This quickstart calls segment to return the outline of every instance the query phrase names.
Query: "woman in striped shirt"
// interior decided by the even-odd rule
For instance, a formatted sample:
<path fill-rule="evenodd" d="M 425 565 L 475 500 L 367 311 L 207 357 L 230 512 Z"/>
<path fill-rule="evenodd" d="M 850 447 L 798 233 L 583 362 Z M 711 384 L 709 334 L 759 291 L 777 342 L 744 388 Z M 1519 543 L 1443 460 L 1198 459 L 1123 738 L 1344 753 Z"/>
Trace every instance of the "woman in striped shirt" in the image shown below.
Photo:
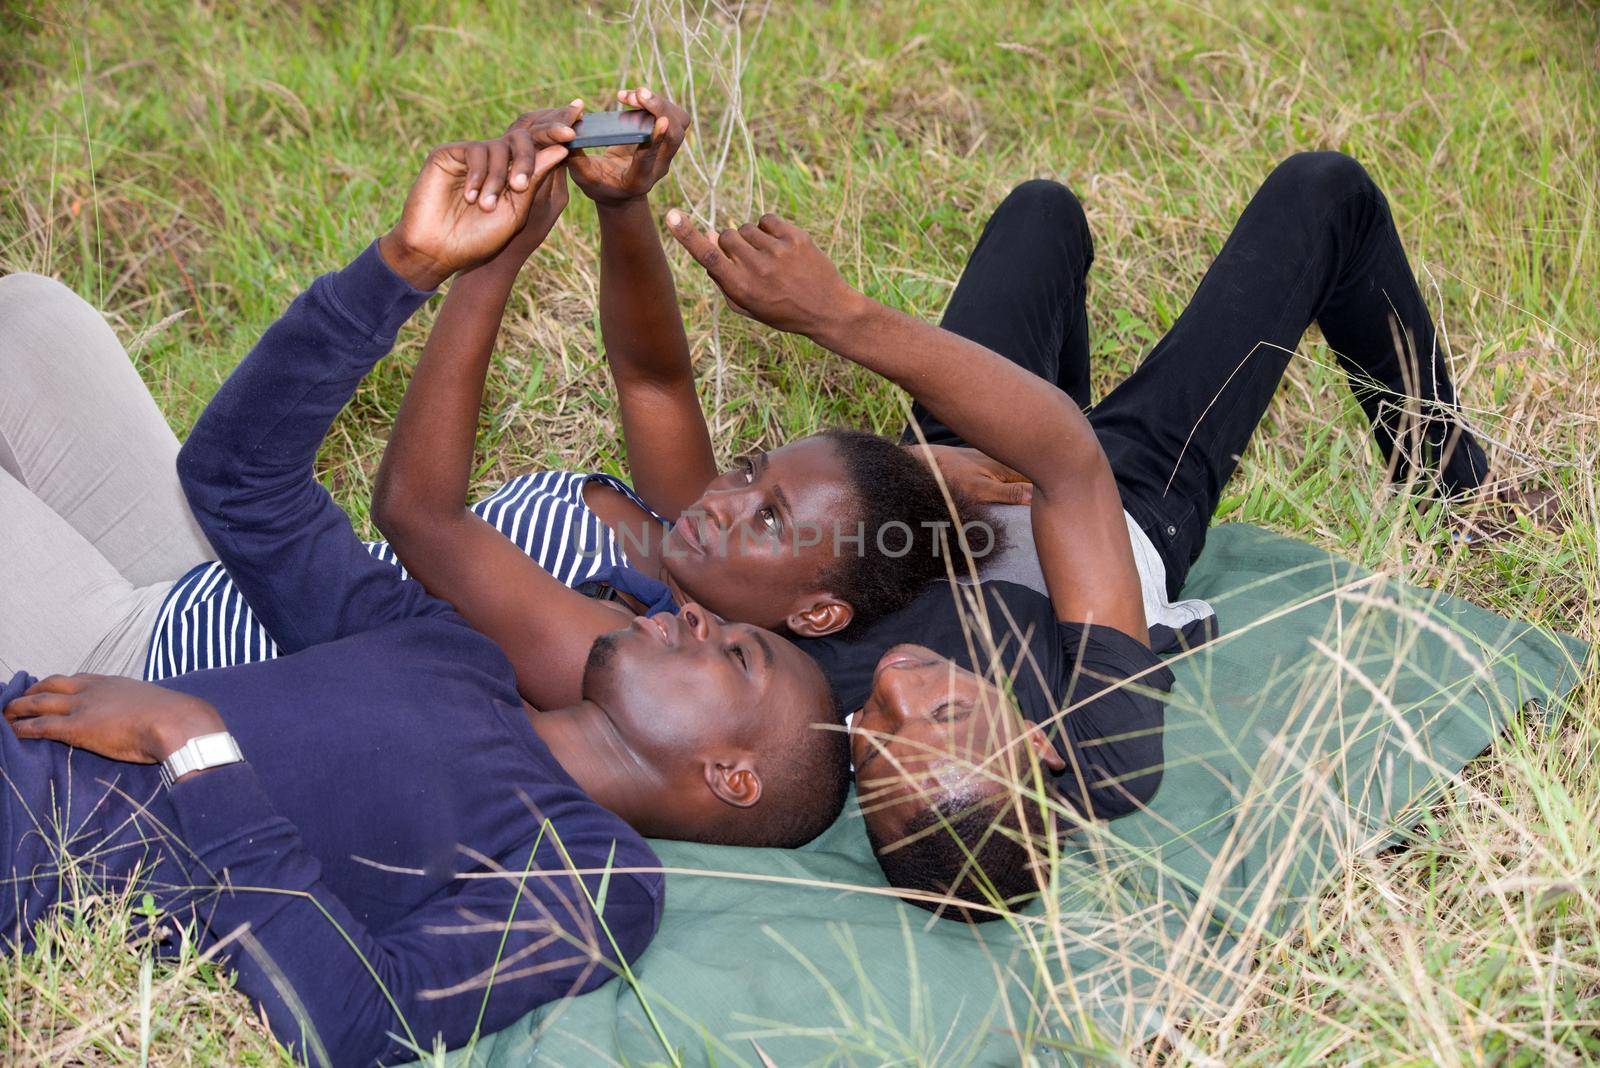
<path fill-rule="evenodd" d="M 726 618 L 811 637 L 839 632 L 895 610 L 946 567 L 938 554 L 938 530 L 951 516 L 937 481 L 919 459 L 883 438 L 835 430 L 742 461 L 719 475 L 693 383 L 687 340 L 646 194 L 666 172 L 688 124 L 683 110 L 643 89 L 619 95 L 623 103 L 653 111 L 658 127 L 652 145 L 614 149 L 602 156 L 575 154 L 566 166 L 601 216 L 601 335 L 619 392 L 630 464 L 639 490 L 607 474 L 555 471 L 521 475 L 472 507 L 471 542 L 440 545 L 438 509 L 461 510 L 484 378 L 513 281 L 545 234 L 525 232 L 494 260 L 454 281 L 424 351 L 380 469 L 372 516 L 390 540 L 369 543 L 369 552 L 444 592 L 471 621 L 509 648 L 515 648 L 518 588 L 492 562 L 510 546 L 565 584 L 648 615 L 693 598 Z M 218 562 L 199 563 L 174 584 L 160 609 L 142 668 L 148 680 L 269 658 L 277 648 Z M 542 136 L 577 119 L 577 109 L 553 109 L 524 116 L 512 127 Z M 698 433 L 664 442 L 651 424 L 679 426 L 691 409 Z M 496 191 L 491 160 L 478 203 L 492 205 Z M 970 467 L 951 454 L 946 474 L 958 484 Z"/>
<path fill-rule="evenodd" d="M 552 471 L 519 475 L 473 506 L 471 510 L 540 566 L 568 586 L 601 597 L 618 590 L 634 598 L 651 613 L 673 607 L 670 590 L 630 567 L 618 537 L 583 503 L 584 487 L 593 482 L 644 506 L 627 484 L 608 475 Z M 250 609 L 219 561 L 198 564 L 176 582 L 163 600 L 143 664 L 144 679 L 157 681 L 194 671 L 271 659 L 277 655 L 277 646 Z M 406 572 L 392 546 L 384 540 L 365 543 L 371 555 Z"/>

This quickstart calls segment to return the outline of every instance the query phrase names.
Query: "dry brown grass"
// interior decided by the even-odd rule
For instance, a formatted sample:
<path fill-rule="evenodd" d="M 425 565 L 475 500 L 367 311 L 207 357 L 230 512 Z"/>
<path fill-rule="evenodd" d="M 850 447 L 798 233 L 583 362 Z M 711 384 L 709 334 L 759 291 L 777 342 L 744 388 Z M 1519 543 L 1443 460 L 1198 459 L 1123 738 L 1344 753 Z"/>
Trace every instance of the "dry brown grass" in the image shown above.
<path fill-rule="evenodd" d="M 1254 522 L 1339 550 L 1385 572 L 1591 639 L 1600 637 L 1600 305 L 1599 58 L 1594 4 L 1418 3 L 1275 7 L 1235 1 L 1073 4 L 892 1 L 871 6 L 747 5 L 741 17 L 682 29 L 684 5 L 655 0 L 588 13 L 566 4 L 459 9 L 407 1 L 392 15 L 306 4 L 253 8 L 143 0 L 128 11 L 47 3 L 0 14 L 0 268 L 54 272 L 104 307 L 179 431 L 190 424 L 224 373 L 313 271 L 347 258 L 389 218 L 424 144 L 498 127 L 524 103 L 582 94 L 595 100 L 644 71 L 659 85 L 699 87 L 699 167 L 681 167 L 676 197 L 716 219 L 775 209 L 807 225 L 863 288 L 917 314 L 936 316 L 987 211 L 1019 179 L 1059 175 L 1083 197 L 1098 242 L 1091 294 L 1098 393 L 1118 381 L 1176 316 L 1255 183 L 1290 150 L 1339 147 L 1363 159 L 1389 193 L 1415 265 L 1442 312 L 1464 401 L 1496 449 L 1499 475 L 1557 489 L 1567 528 L 1522 527 L 1495 543 L 1462 547 L 1448 518 L 1388 492 L 1325 347 L 1308 339 L 1218 518 Z M 1464 788 L 1433 812 L 1429 847 L 1352 860 L 1344 880 L 1295 934 L 1257 948 L 1249 997 L 1130 1057 L 1173 1063 L 1573 1062 L 1600 1057 L 1595 1028 L 1600 692 L 1591 682 L 1568 702 L 1550 731 L 1515 733 L 1473 766 Z M 592 219 L 575 210 L 512 303 L 483 426 L 484 485 L 531 466 L 622 468 L 620 440 L 597 347 Z M 901 401 L 841 362 L 725 314 L 691 264 L 680 264 L 680 292 L 719 448 L 727 455 L 833 423 L 896 428 Z M 124 942 L 127 902 L 63 922 L 46 951 L 0 970 L 5 1039 L 19 1063 L 138 1063 L 142 947 Z M 187 965 L 153 972 L 155 1063 L 275 1061 L 241 1002 L 208 969 Z M 323 459 L 336 493 L 361 519 L 379 450 L 427 324 L 425 315 L 340 421 Z M 749 54 L 741 91 L 727 79 L 732 56 Z"/>

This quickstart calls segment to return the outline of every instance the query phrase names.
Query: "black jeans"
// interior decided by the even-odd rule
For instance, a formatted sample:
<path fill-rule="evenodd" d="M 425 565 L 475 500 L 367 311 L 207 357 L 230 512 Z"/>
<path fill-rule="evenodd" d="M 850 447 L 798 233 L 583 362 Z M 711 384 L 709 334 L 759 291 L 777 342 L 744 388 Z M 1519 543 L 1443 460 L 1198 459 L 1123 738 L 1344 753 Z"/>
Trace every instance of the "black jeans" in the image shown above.
<path fill-rule="evenodd" d="M 1268 406 L 1304 331 L 1316 321 L 1345 371 L 1395 480 L 1405 480 L 1416 463 L 1428 482 L 1449 496 L 1473 490 L 1488 474 L 1484 451 L 1463 427 L 1431 317 L 1408 264 L 1384 196 L 1359 163 L 1339 153 L 1296 154 L 1279 165 L 1252 198 L 1182 315 L 1134 372 L 1088 413 L 1118 481 L 1125 506 L 1150 536 L 1167 565 L 1169 594 L 1175 596 L 1204 543 L 1206 530 L 1226 484 Z M 1093 258 L 1092 240 L 1079 202 L 1065 186 L 1036 179 L 1016 188 L 990 218 L 951 298 L 941 326 L 993 350 L 1058 385 L 1083 407 L 1089 402 L 1089 354 L 1084 282 Z M 912 416 L 928 442 L 961 445 L 961 438 L 917 405 Z"/>

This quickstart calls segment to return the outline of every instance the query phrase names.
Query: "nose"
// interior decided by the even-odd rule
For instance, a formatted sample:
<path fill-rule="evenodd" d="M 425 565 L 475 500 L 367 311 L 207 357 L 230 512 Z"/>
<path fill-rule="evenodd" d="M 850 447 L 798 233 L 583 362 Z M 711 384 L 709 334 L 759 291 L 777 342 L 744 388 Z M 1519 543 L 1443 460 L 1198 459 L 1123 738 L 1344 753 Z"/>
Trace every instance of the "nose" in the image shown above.
<path fill-rule="evenodd" d="M 910 720 L 917 718 L 929 700 L 929 672 L 924 665 L 908 662 L 900 666 L 889 666 L 879 672 L 873 686 L 874 701 L 892 730 Z"/>
<path fill-rule="evenodd" d="M 697 603 L 689 602 L 680 607 L 679 617 L 681 621 L 697 641 L 704 642 L 714 637 L 720 631 L 720 625 L 713 614 Z"/>
<path fill-rule="evenodd" d="M 740 515 L 746 510 L 745 501 L 750 495 L 750 486 L 739 486 L 708 489 L 697 502 L 695 506 L 719 532 L 726 534 L 734 528 Z"/>

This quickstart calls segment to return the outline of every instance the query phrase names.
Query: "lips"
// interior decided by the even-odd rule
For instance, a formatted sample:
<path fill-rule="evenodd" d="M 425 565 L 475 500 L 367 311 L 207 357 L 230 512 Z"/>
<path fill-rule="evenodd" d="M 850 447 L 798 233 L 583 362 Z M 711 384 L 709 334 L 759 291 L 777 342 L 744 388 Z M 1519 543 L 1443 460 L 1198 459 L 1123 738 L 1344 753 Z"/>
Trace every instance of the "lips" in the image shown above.
<path fill-rule="evenodd" d="M 672 528 L 672 533 L 677 536 L 687 549 L 697 554 L 704 554 L 704 540 L 697 527 L 695 518 L 688 515 L 681 515 Z"/>
<path fill-rule="evenodd" d="M 643 633 L 659 640 L 662 644 L 670 647 L 672 645 L 671 634 L 664 620 L 665 612 L 652 617 L 639 616 L 635 618 L 633 625 Z"/>

